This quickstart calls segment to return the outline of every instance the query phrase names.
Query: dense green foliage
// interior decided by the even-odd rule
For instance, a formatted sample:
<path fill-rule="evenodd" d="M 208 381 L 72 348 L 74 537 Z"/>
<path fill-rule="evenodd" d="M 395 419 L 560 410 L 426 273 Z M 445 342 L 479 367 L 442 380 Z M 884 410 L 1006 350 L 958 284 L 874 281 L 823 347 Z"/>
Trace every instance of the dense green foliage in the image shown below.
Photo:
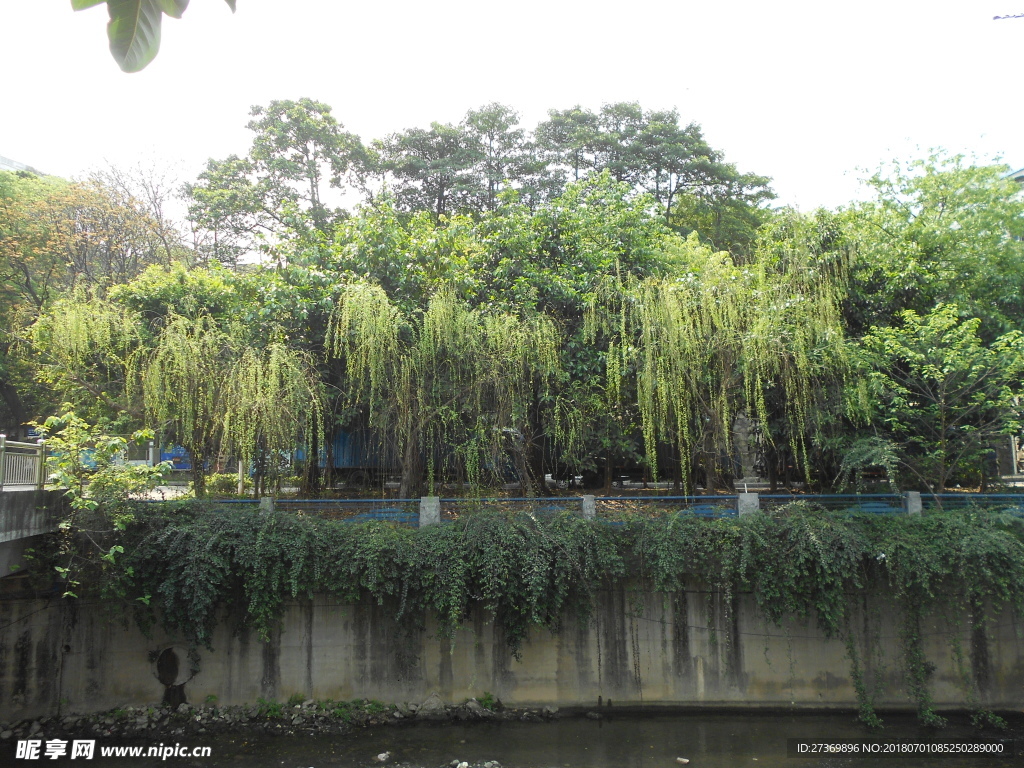
<path fill-rule="evenodd" d="M 1019 430 L 1015 408 L 1024 372 L 1024 344 L 1019 331 L 1012 331 L 984 346 L 978 336 L 981 319 L 959 320 L 956 306 L 940 305 L 923 318 L 908 309 L 901 315 L 902 326 L 874 328 L 862 339 L 863 372 L 868 408 L 875 410 L 879 434 L 904 446 L 898 463 L 932 492 L 945 488 L 952 477 L 985 479 L 984 461 L 997 436 Z"/>
<path fill-rule="evenodd" d="M 319 494 L 336 478 L 305 457 L 325 455 L 339 431 L 365 435 L 375 482 L 400 475 L 402 497 L 468 482 L 474 488 L 517 479 L 527 496 L 549 493 L 545 476 L 609 487 L 620 474 L 671 480 L 677 490 L 731 488 L 744 476 L 828 491 L 883 475 L 893 487 L 937 492 L 954 485 L 983 487 L 1014 467 L 995 467 L 992 448 L 1019 429 L 1024 349 L 1021 344 L 1024 201 L 999 167 L 978 167 L 945 155 L 884 169 L 868 180 L 872 198 L 835 212 L 769 211 L 768 179 L 738 172 L 674 111 L 651 111 L 627 102 L 558 111 L 530 132 L 512 108 L 494 103 L 468 112 L 460 123 L 407 130 L 368 144 L 346 131 L 324 103 L 300 98 L 252 108 L 252 143 L 246 155 L 214 161 L 184 192 L 190 205 L 191 247 L 163 216 L 159 181 L 110 171 L 85 186 L 0 174 L 0 264 L 15 306 L 0 330 L 0 420 L 6 430 L 66 403 L 112 432 L 148 428 L 191 454 L 196 492 L 202 494 L 204 466 L 217 473 L 241 462 L 264 474 L 302 474 L 305 493 Z"/>

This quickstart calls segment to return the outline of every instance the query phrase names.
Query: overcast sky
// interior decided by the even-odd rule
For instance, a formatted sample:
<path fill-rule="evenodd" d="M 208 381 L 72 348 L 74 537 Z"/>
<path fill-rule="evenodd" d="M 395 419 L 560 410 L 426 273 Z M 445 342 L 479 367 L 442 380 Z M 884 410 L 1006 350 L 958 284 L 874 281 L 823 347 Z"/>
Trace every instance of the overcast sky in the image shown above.
<path fill-rule="evenodd" d="M 248 151 L 248 108 L 274 100 L 308 97 L 331 104 L 336 118 L 366 141 L 406 128 L 460 120 L 467 110 L 496 100 L 516 108 L 530 130 L 551 108 L 598 107 L 609 101 L 638 101 L 646 109 L 678 108 L 683 122 L 698 121 L 708 141 L 742 170 L 772 176 L 781 202 L 806 208 L 841 205 L 857 195 L 858 168 L 875 168 L 883 160 L 921 156 L 932 146 L 1024 167 L 1024 115 L 1019 84 L 1024 55 L 1024 19 L 993 21 L 993 16 L 1024 13 L 1024 0 L 865 0 L 839 4 L 820 0 L 636 0 L 614 3 L 530 0 L 508 3 L 455 0 L 363 2 L 340 0 L 238 0 L 236 15 L 220 0 L 193 0 L 181 21 L 165 18 L 160 55 L 144 72 L 128 75 L 118 69 L 107 50 L 105 5 L 74 13 L 68 0 L 0 1 L 0 154 L 56 175 L 78 176 L 109 163 L 127 167 L 140 162 L 175 167 L 182 180 L 194 177 L 207 158 Z"/>

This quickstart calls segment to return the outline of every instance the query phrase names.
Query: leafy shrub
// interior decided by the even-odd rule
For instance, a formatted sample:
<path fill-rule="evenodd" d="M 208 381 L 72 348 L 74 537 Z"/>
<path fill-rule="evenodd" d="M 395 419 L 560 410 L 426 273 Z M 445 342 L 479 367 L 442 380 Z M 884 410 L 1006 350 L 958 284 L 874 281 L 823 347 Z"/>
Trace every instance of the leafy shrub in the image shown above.
<path fill-rule="evenodd" d="M 257 713 L 259 717 L 264 717 L 268 719 L 279 719 L 283 717 L 284 713 L 284 709 L 281 703 L 272 701 L 259 697 L 257 700 Z"/>
<path fill-rule="evenodd" d="M 205 484 L 206 493 L 221 497 L 236 496 L 238 488 L 238 476 L 234 473 L 214 473 L 206 477 Z M 243 491 L 251 491 L 253 486 L 252 479 L 246 476 L 243 480 Z"/>

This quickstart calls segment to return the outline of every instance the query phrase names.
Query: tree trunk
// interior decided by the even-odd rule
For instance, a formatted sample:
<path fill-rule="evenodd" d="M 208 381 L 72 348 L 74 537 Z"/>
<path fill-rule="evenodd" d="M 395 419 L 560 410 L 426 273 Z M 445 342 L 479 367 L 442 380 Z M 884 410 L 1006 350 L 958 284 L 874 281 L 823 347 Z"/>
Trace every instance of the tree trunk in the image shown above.
<path fill-rule="evenodd" d="M 19 392 L 11 383 L 5 380 L 0 380 L 0 397 L 3 401 L 11 418 L 11 425 L 15 426 L 19 426 L 28 421 L 29 416 Z"/>
<path fill-rule="evenodd" d="M 419 498 L 423 493 L 423 473 L 424 469 L 422 456 L 419 443 L 419 429 L 414 429 L 410 435 L 404 447 L 402 461 L 402 472 L 399 493 L 399 498 Z"/>
<path fill-rule="evenodd" d="M 191 467 L 190 473 L 192 480 L 194 497 L 198 499 L 204 498 L 206 494 L 205 483 L 205 473 L 203 467 L 204 462 L 202 456 L 192 452 L 189 452 Z"/>
<path fill-rule="evenodd" d="M 308 497 L 317 497 L 321 495 L 322 489 L 322 476 L 319 464 L 319 455 L 320 447 L 318 437 L 315 433 L 311 437 L 306 453 L 306 465 L 303 475 L 301 492 Z"/>
<path fill-rule="evenodd" d="M 523 492 L 527 494 L 542 497 L 552 495 L 545 482 L 544 451 L 544 432 L 539 405 L 540 401 L 540 382 L 535 380 L 533 384 L 533 396 L 528 411 L 528 420 L 523 447 L 525 454 L 525 461 L 528 477 L 524 478 L 524 485 Z"/>
<path fill-rule="evenodd" d="M 771 494 L 776 494 L 778 487 L 778 476 L 777 469 L 778 457 L 776 449 L 770 444 L 766 444 L 764 450 L 766 471 L 767 471 Z"/>

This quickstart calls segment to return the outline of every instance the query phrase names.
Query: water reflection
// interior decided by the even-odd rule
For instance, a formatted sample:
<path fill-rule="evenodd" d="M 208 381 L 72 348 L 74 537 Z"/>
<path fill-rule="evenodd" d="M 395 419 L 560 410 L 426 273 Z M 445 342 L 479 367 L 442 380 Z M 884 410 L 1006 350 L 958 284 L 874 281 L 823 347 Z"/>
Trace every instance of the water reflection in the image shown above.
<path fill-rule="evenodd" d="M 1022 759 L 906 757 L 883 760 L 876 758 L 787 758 L 787 739 L 872 738 L 926 742 L 975 739 L 979 734 L 964 723 L 938 732 L 922 728 L 909 716 L 889 716 L 884 731 L 870 735 L 848 715 L 767 715 L 614 714 L 603 719 L 567 718 L 548 723 L 415 724 L 361 730 L 343 737 L 222 737 L 210 742 L 214 755 L 200 762 L 204 768 L 245 765 L 260 768 L 360 768 L 376 764 L 373 756 L 385 751 L 391 752 L 390 766 L 401 763 L 436 768 L 457 759 L 470 762 L 499 761 L 504 768 L 672 768 L 682 756 L 692 768 L 858 768 L 869 765 L 878 768 L 963 768 L 970 766 L 997 768 L 1024 764 Z M 131 766 L 145 765 L 145 760 L 131 760 Z M 1014 722 L 1013 727 L 1019 736 L 1022 722 Z M 92 765 L 106 765 L 98 759 Z"/>

